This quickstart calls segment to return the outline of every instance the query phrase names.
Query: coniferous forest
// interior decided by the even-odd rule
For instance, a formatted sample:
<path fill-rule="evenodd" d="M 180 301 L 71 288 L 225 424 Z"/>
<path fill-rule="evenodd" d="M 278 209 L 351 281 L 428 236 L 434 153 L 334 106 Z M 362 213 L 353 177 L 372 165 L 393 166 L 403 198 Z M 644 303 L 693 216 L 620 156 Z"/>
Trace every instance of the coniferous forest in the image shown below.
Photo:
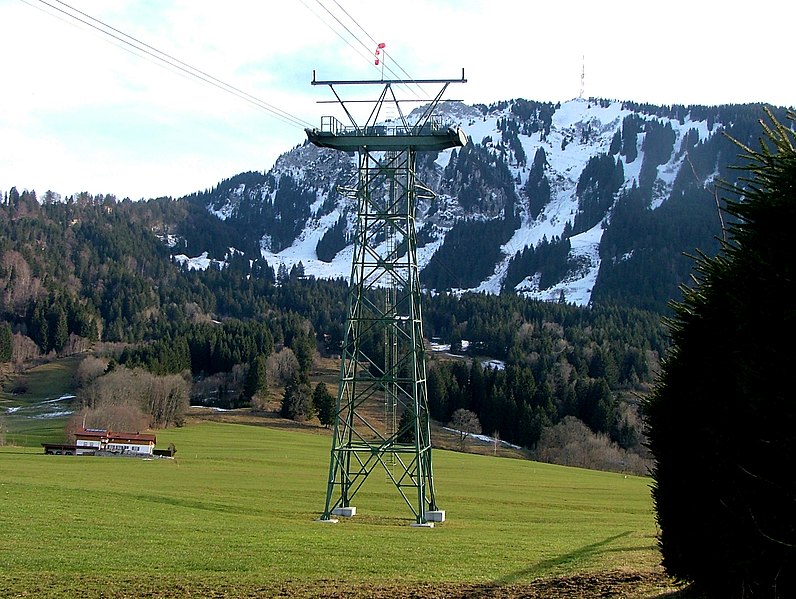
<path fill-rule="evenodd" d="M 436 196 L 418 204 L 424 218 L 416 239 L 429 257 L 422 270 L 424 331 L 428 342 L 450 347 L 450 352 L 428 351 L 428 399 L 432 417 L 443 426 L 464 410 L 474 415 L 483 433 L 536 452 L 535 457 L 549 455 L 550 444 L 584 437 L 582 426 L 614 456 L 612 467 L 643 451 L 644 437 L 637 406 L 648 391 L 667 352 L 668 340 L 661 321 L 693 273 L 692 255 L 715 255 L 734 219 L 719 188 L 743 178 L 734 139 L 751 146 L 759 136 L 763 105 L 663 107 L 597 100 L 562 105 L 517 100 L 459 108 L 468 124 L 488 133 L 445 156 L 429 153 L 418 159 L 418 176 L 432 187 Z M 163 198 L 134 202 L 109 195 L 80 193 L 67 197 L 12 188 L 0 197 L 0 372 L 19 371 L 38 361 L 72 355 L 87 356 L 78 372 L 78 407 L 160 426 L 180 423 L 178 407 L 192 402 L 225 407 L 269 408 L 263 397 L 286 390 L 282 414 L 309 420 L 325 412 L 323 387 L 316 402 L 308 381 L 317 356 L 335 358 L 343 340 L 348 284 L 344 279 L 319 279 L 306 273 L 302 262 L 283 258 L 307 239 L 312 243 L 300 251 L 337 270 L 312 272 L 339 272 L 340 255 L 354 240 L 352 211 L 334 190 L 356 177 L 356 166 L 349 156 L 304 144 L 283 155 L 269 172 L 244 172 L 182 199 Z M 132 380 L 160 399 L 138 400 L 151 414 L 100 406 L 99 397 L 116 393 Z M 589 308 L 568 304 L 569 284 L 576 280 L 588 293 Z M 207 269 L 194 269 L 186 256 L 205 256 Z M 600 240 L 590 256 L 579 235 Z M 579 121 L 560 120 L 575 109 Z"/>
<path fill-rule="evenodd" d="M 275 269 L 265 261 L 230 255 L 225 266 L 192 271 L 171 257 L 184 249 L 168 245 L 168 239 L 189 239 L 191 230 L 209 230 L 217 241 L 235 238 L 230 227 L 191 201 L 162 198 L 143 202 L 119 201 L 112 196 L 80 194 L 55 201 L 12 189 L 0 206 L 0 358 L 8 371 L 34 360 L 74 354 L 98 347 L 114 347 L 92 382 L 127 368 L 156 377 L 183 376 L 190 401 L 232 407 L 249 405 L 258 388 L 289 385 L 292 377 L 273 367 L 266 381 L 257 364 L 290 353 L 300 380 L 311 370 L 314 354 L 335 355 L 342 340 L 348 282 L 304 276 L 301 268 Z M 429 352 L 429 400 L 432 417 L 444 424 L 462 407 L 477 414 L 484 432 L 529 449 L 535 447 L 543 431 L 572 415 L 622 448 L 640 451 L 641 431 L 633 394 L 648 388 L 667 343 L 657 313 L 606 305 L 590 308 L 525 300 L 515 295 L 442 294 L 424 295 L 423 304 L 426 337 L 450 344 L 455 360 Z M 217 381 L 208 393 L 207 380 Z"/>

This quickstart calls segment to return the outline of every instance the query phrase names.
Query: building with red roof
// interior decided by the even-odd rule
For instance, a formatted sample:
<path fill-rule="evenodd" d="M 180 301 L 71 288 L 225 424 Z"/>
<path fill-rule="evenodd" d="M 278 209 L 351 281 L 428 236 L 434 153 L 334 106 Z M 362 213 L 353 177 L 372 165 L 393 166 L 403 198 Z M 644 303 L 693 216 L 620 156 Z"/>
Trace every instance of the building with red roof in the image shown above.
<path fill-rule="evenodd" d="M 145 433 L 119 432 L 103 429 L 87 429 L 83 428 L 75 432 L 75 444 L 43 444 L 46 453 L 51 454 L 76 455 L 106 455 L 110 454 L 117 455 L 137 456 L 144 457 L 153 455 L 156 439 L 156 435 Z"/>

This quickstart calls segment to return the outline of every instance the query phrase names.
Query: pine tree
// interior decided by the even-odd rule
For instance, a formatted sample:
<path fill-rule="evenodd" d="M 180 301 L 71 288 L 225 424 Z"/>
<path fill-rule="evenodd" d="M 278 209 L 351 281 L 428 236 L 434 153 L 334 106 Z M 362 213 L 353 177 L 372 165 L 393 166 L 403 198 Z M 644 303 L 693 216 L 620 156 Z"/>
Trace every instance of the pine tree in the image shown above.
<path fill-rule="evenodd" d="M 332 227 L 327 230 L 318 242 L 316 246 L 316 254 L 319 260 L 327 263 L 332 261 L 336 254 L 346 246 L 346 239 L 345 235 L 347 222 L 345 218 L 341 216 Z"/>
<path fill-rule="evenodd" d="M 793 474 L 796 470 L 796 404 L 788 375 L 796 360 L 796 319 L 792 305 L 796 292 L 796 257 L 791 228 L 796 220 L 796 134 L 776 122 L 768 128 L 760 152 L 744 148 L 753 178 L 743 180 L 744 188 L 736 190 L 744 200 L 728 203 L 727 211 L 739 221 L 729 227 L 730 239 L 716 258 L 699 257 L 696 264 L 698 278 L 695 287 L 683 290 L 683 300 L 673 305 L 674 315 L 669 324 L 673 344 L 655 389 L 645 406 L 650 448 L 655 456 L 653 495 L 659 525 L 663 565 L 672 576 L 695 583 L 707 597 L 738 598 L 796 597 L 796 485 Z"/>
<path fill-rule="evenodd" d="M 59 352 L 63 349 L 67 342 L 69 333 L 68 328 L 68 323 L 66 314 L 63 308 L 59 304 L 48 313 L 49 331 L 48 349 L 53 349 Z"/>
<path fill-rule="evenodd" d="M 544 150 L 541 146 L 536 152 L 526 185 L 524 190 L 528 198 L 528 204 L 530 213 L 532 218 L 536 218 L 550 201 L 551 197 L 551 189 L 550 184 L 544 172 L 547 165 L 547 158 Z"/>
<path fill-rule="evenodd" d="M 277 281 L 281 284 L 286 284 L 289 280 L 289 272 L 285 263 L 280 263 L 277 274 Z"/>
<path fill-rule="evenodd" d="M 250 364 L 244 383 L 244 395 L 249 399 L 267 389 L 267 361 L 266 356 L 262 354 L 258 354 Z"/>
<path fill-rule="evenodd" d="M 30 336 L 44 353 L 50 351 L 49 342 L 50 337 L 49 328 L 49 324 L 46 315 L 45 306 L 41 303 L 36 303 L 32 308 L 32 314 L 29 320 Z"/>
<path fill-rule="evenodd" d="M 309 382 L 296 374 L 286 385 L 280 411 L 280 416 L 298 421 L 304 421 L 309 420 L 315 416 L 314 407 L 312 401 L 312 393 Z"/>
<path fill-rule="evenodd" d="M 402 411 L 398 426 L 397 442 L 401 443 L 414 445 L 416 438 L 416 429 L 414 425 L 414 412 L 407 407 Z"/>
<path fill-rule="evenodd" d="M 4 321 L 5 322 L 0 322 L 0 363 L 8 362 L 12 359 L 13 340 L 12 331 L 9 323 Z"/>
<path fill-rule="evenodd" d="M 307 378 L 311 370 L 316 350 L 316 342 L 314 336 L 302 334 L 293 338 L 290 345 L 298 361 L 301 373 Z"/>
<path fill-rule="evenodd" d="M 322 425 L 328 428 L 334 422 L 335 400 L 334 396 L 329 392 L 326 384 L 322 382 L 318 382 L 315 387 L 312 398 L 313 404 L 319 420 Z"/>
<path fill-rule="evenodd" d="M 617 130 L 614 135 L 611 142 L 609 150 L 609 155 L 614 156 L 619 153 L 621 149 L 622 139 L 620 130 Z"/>

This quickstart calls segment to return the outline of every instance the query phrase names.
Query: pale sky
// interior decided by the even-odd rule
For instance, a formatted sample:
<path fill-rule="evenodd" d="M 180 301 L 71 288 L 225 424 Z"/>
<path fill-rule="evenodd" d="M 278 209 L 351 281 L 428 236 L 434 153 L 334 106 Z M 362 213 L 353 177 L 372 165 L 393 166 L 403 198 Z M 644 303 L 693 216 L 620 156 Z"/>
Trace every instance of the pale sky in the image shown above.
<path fill-rule="evenodd" d="M 711 104 L 761 102 L 794 107 L 796 86 L 791 75 L 796 4 L 779 0 L 758 0 L 753 3 L 672 0 L 668 1 L 404 0 L 394 3 L 372 0 L 72 0 L 65 5 L 54 0 L 0 0 L 0 191 L 34 189 L 41 196 L 49 189 L 65 196 L 84 191 L 141 199 L 166 195 L 176 197 L 215 186 L 220 180 L 248 170 L 267 171 L 281 153 L 306 140 L 302 124 L 286 123 L 266 111 L 132 48 L 58 12 L 72 7 L 310 125 L 319 125 L 322 114 L 339 114 L 333 105 L 316 103 L 333 98 L 328 88 L 310 85 L 314 68 L 319 79 L 375 79 L 382 75 L 373 65 L 376 43 L 386 43 L 387 78 L 407 75 L 419 79 L 460 77 L 463 67 L 468 83 L 452 85 L 445 97 L 476 104 L 518 98 L 562 102 L 579 96 L 582 68 L 585 63 L 585 96 L 661 104 Z"/>

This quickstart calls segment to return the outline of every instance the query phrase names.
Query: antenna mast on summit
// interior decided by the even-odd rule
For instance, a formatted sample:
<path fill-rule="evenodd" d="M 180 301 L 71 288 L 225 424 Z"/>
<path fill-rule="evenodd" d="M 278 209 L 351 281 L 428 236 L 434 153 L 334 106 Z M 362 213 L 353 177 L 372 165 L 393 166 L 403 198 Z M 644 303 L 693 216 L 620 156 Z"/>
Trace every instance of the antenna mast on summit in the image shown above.
<path fill-rule="evenodd" d="M 585 88 L 585 55 L 582 55 L 582 68 L 580 82 L 580 86 L 579 99 L 583 99 Z"/>
<path fill-rule="evenodd" d="M 350 122 L 348 126 L 331 116 L 322 117 L 320 128 L 306 129 L 308 139 L 317 146 L 358 153 L 358 181 L 356 187 L 342 187 L 337 190 L 356 204 L 356 223 L 344 340 L 342 345 L 338 393 L 335 405 L 326 501 L 320 521 L 337 522 L 337 518 L 357 515 L 352 500 L 373 470 L 382 468 L 414 515 L 413 526 L 430 527 L 445 520 L 445 511 L 439 509 L 434 490 L 419 271 L 416 252 L 415 210 L 418 199 L 432 199 L 434 193 L 416 179 L 417 151 L 437 151 L 465 145 L 468 140 L 460 127 L 444 123 L 434 112 L 449 84 L 465 82 L 463 70 L 461 79 L 333 81 L 317 81 L 313 72 L 313 85 L 328 85 Z M 408 83 L 441 85 L 439 93 L 410 120 L 401 109 L 401 101 L 395 96 L 395 86 Z M 342 86 L 380 87 L 380 91 L 374 100 L 344 100 L 337 91 Z M 356 120 L 350 110 L 355 102 L 370 105 L 364 122 Z M 399 117 L 386 123 L 381 115 L 384 104 L 394 106 Z"/>

